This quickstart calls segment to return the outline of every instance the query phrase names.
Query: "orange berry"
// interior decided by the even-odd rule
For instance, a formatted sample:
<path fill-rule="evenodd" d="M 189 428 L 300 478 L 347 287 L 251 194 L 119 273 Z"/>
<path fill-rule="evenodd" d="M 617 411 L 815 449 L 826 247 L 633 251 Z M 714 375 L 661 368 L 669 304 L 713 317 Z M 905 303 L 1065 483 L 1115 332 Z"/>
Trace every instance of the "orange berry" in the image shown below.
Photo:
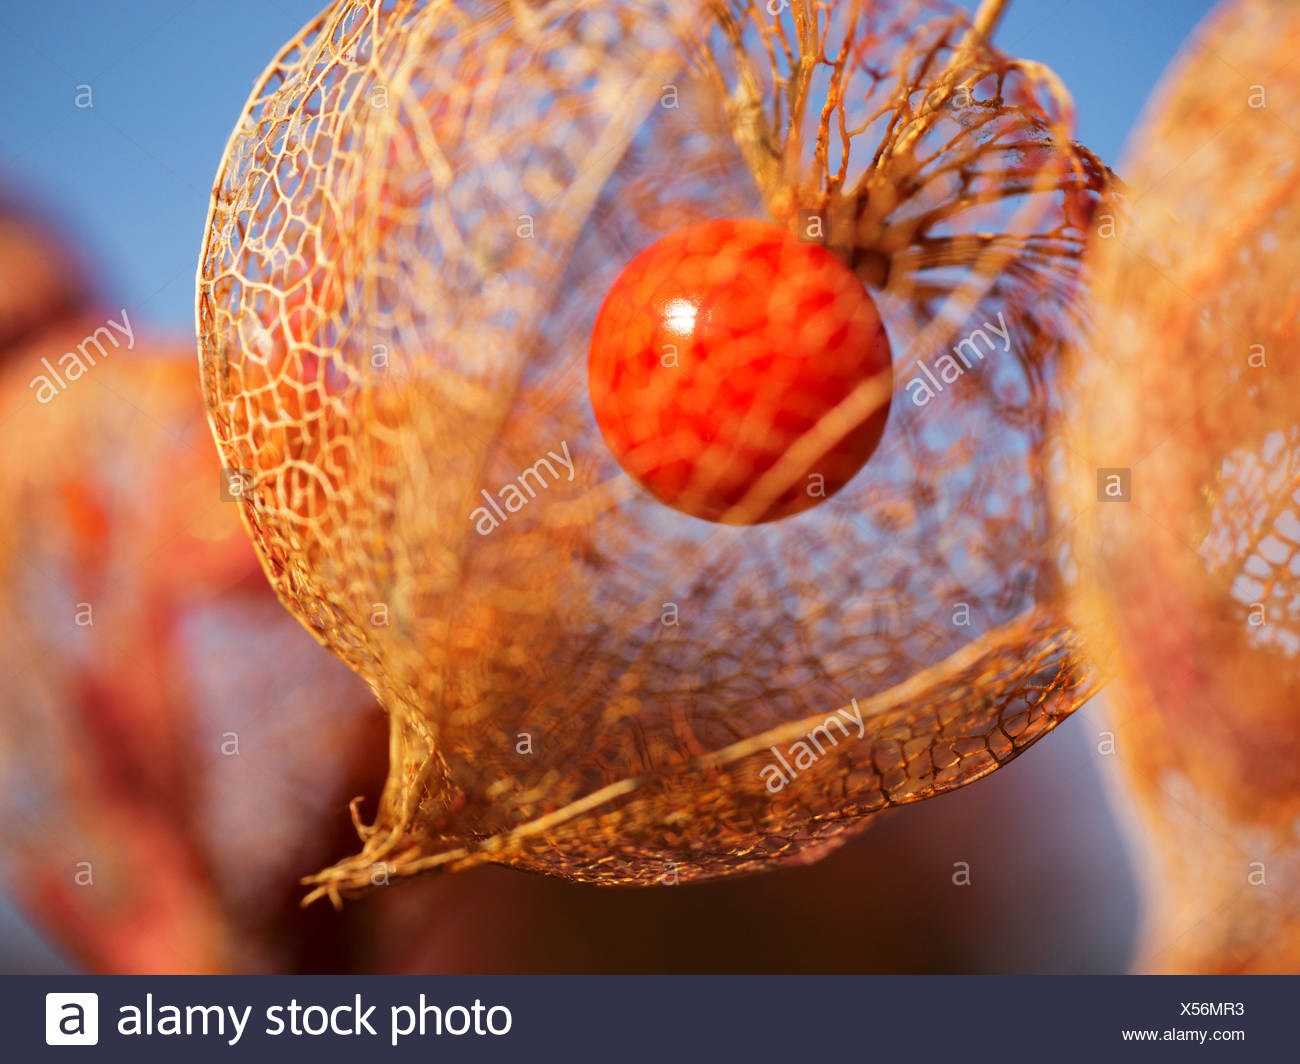
<path fill-rule="evenodd" d="M 622 467 L 661 501 L 681 511 L 708 520 L 736 524 L 760 523 L 804 511 L 836 493 L 857 474 L 879 444 L 888 414 L 891 362 L 888 338 L 872 298 L 853 272 L 822 245 L 802 242 L 781 227 L 754 220 L 720 220 L 693 225 L 674 232 L 632 258 L 609 291 L 594 324 L 588 364 L 590 400 L 602 435 Z M 871 401 L 808 458 L 791 455 L 793 464 L 772 473 L 777 464 L 825 418 L 862 385 L 876 380 L 880 393 L 864 392 Z"/>

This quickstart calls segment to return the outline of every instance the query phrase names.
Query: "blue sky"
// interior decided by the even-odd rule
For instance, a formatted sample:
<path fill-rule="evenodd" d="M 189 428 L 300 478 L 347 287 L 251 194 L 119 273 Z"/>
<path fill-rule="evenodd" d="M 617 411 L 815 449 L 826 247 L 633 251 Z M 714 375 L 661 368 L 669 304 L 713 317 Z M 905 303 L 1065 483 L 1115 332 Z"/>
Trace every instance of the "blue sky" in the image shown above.
<path fill-rule="evenodd" d="M 48 0 L 0 5 L 0 36 L 8 45 L 0 76 L 0 186 L 15 186 L 76 235 L 83 254 L 105 280 L 105 298 L 130 307 L 138 319 L 192 331 L 194 275 L 210 187 L 224 146 L 253 82 L 280 45 L 319 9 L 322 0 Z M 1006 50 L 1053 66 L 1074 93 L 1079 115 L 1079 138 L 1113 164 L 1153 84 L 1188 32 L 1210 7 L 1210 0 L 1013 0 L 997 41 Z M 78 84 L 91 85 L 94 108 L 73 106 Z"/>

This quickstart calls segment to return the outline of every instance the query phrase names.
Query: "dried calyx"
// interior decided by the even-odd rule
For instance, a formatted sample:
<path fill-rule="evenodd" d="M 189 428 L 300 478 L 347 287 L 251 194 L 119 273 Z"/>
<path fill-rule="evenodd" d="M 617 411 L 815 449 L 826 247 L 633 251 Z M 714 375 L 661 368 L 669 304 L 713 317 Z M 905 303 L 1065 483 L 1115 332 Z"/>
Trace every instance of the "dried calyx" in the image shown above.
<path fill-rule="evenodd" d="M 732 874 L 818 855 L 879 811 L 960 787 L 1015 757 L 1080 704 L 1093 688 L 1064 615 L 1045 488 L 1056 357 L 1076 326 L 1080 253 L 1107 171 L 1069 139 L 1069 99 L 1049 71 L 995 53 L 962 13 L 938 1 L 795 3 L 771 16 L 768 5 L 550 1 L 474 20 L 470 5 L 337 3 L 289 45 L 256 89 L 222 166 L 200 267 L 198 310 L 204 389 L 224 465 L 253 472 L 244 515 L 281 601 L 373 687 L 393 720 L 391 776 L 358 857 L 314 878 L 315 895 L 339 896 L 400 875 L 497 861 L 601 883 L 649 883 Z M 584 358 L 599 302 L 637 248 L 708 218 L 764 218 L 795 226 L 824 210 L 829 244 L 870 285 L 890 335 L 897 383 L 888 431 L 866 469 L 823 507 L 758 528 L 719 528 L 673 513 L 629 483 L 604 445 L 587 402 Z M 573 456 L 572 477 L 558 474 L 483 534 L 471 514 L 553 453 Z M 861 418 L 880 402 L 862 394 Z"/>
<path fill-rule="evenodd" d="M 769 216 L 808 239 L 818 235 L 872 287 L 899 287 L 901 275 L 948 268 L 969 268 L 995 274 L 997 265 L 1035 246 L 1042 254 L 1080 255 L 1083 227 L 1039 235 L 1036 246 L 1015 232 L 964 232 L 961 220 L 976 208 L 1047 192 L 1074 193 L 1080 209 L 1106 189 L 1113 177 L 1096 156 L 1069 138 L 1072 119 L 1068 93 L 1048 67 L 1000 54 L 991 43 L 1006 0 L 986 0 L 974 18 L 933 3 L 885 5 L 885 33 L 907 52 L 907 62 L 875 66 L 862 61 L 878 33 L 864 4 L 846 3 L 835 9 L 841 18 L 822 17 L 821 4 L 790 2 L 788 19 L 772 18 L 762 0 L 730 0 L 715 7 L 722 47 L 702 48 L 699 62 L 723 97 L 735 140 L 753 174 Z M 1016 169 L 997 156 L 1006 151 L 1038 154 Z"/>

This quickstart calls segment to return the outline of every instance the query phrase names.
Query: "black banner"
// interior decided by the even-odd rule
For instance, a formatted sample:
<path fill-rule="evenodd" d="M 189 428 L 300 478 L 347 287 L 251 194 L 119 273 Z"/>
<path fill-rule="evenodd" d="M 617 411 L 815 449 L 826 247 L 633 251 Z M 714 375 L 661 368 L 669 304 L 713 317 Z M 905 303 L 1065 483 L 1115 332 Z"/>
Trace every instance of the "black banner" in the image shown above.
<path fill-rule="evenodd" d="M 234 976 L 230 977 L 5 977 L 0 1005 L 8 1060 L 203 1061 L 349 1061 L 376 1056 L 398 1060 L 731 1061 L 883 1060 L 1030 1059 L 1097 1062 L 1115 1054 L 1142 1060 L 1294 1059 L 1300 977 L 978 976 L 846 977 L 693 976 L 671 977 Z"/>

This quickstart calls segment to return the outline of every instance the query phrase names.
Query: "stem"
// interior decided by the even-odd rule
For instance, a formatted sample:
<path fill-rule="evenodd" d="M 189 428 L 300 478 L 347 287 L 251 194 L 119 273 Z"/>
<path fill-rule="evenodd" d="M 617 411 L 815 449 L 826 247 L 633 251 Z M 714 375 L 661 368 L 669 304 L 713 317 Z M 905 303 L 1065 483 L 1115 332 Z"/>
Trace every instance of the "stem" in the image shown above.
<path fill-rule="evenodd" d="M 945 73 L 955 69 L 967 61 L 972 53 L 980 47 L 989 44 L 1005 12 L 1010 0 L 983 0 L 959 47 L 955 50 Z"/>
<path fill-rule="evenodd" d="M 1006 10 L 1010 0 L 984 0 L 977 12 L 973 23 L 967 37 L 968 41 L 973 37 L 976 42 L 990 40 Z"/>

